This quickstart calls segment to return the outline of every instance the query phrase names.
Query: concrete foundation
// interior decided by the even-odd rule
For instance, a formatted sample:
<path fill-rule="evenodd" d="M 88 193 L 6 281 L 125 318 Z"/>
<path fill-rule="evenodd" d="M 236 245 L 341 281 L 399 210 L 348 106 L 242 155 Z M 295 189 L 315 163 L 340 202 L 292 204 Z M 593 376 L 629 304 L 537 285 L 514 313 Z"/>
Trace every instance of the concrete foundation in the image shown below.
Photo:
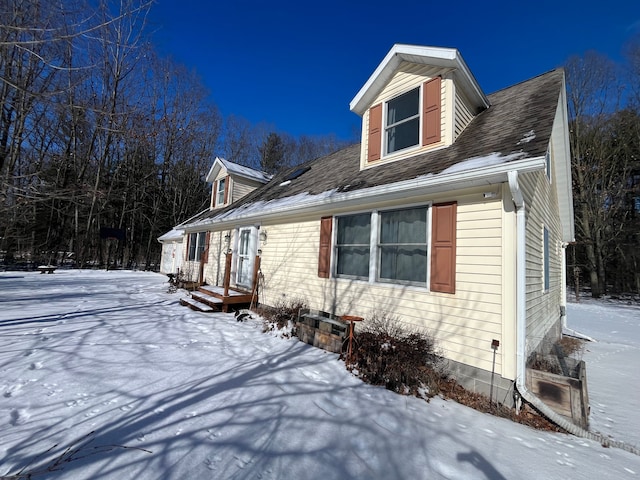
<path fill-rule="evenodd" d="M 493 401 L 510 407 L 514 407 L 514 381 L 504 378 L 496 373 L 493 377 L 493 394 L 491 397 L 492 374 L 491 372 L 450 360 L 447 360 L 446 366 L 451 377 L 467 390 L 483 394 L 494 399 Z"/>

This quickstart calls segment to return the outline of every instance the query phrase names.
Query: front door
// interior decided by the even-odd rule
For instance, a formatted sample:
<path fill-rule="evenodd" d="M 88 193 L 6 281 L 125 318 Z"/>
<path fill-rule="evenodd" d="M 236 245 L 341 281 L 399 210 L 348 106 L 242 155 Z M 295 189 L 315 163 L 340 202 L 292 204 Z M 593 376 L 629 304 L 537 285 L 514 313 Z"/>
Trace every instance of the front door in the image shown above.
<path fill-rule="evenodd" d="M 238 256 L 236 284 L 250 289 L 252 285 L 253 269 L 255 260 L 257 240 L 256 228 L 243 228 L 239 230 L 238 245 Z"/>

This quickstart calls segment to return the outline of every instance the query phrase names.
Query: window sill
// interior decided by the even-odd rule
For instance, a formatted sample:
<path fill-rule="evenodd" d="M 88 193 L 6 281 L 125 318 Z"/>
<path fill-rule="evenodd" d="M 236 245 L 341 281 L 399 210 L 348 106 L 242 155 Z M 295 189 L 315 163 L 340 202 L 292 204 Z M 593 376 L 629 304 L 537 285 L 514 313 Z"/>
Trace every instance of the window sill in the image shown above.
<path fill-rule="evenodd" d="M 377 281 L 372 281 L 361 278 L 341 276 L 333 276 L 332 278 L 337 281 L 342 283 L 347 282 L 360 284 L 375 287 L 395 289 L 400 289 L 408 291 L 423 293 L 431 293 L 431 292 L 427 284 L 421 285 L 417 284 L 401 283 Z"/>

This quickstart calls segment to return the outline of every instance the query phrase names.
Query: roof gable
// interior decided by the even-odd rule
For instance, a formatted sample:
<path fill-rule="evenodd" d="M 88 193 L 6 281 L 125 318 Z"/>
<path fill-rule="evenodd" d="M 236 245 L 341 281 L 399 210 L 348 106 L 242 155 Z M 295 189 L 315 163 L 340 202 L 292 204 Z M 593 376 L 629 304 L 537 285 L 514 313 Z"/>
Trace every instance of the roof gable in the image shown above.
<path fill-rule="evenodd" d="M 407 62 L 438 67 L 451 70 L 455 82 L 465 93 L 477 108 L 482 109 L 489 107 L 489 101 L 482 91 L 457 49 L 447 48 L 418 46 L 402 44 L 395 44 L 364 85 L 350 103 L 350 110 L 362 116 L 391 79 L 402 63 Z"/>
<path fill-rule="evenodd" d="M 272 176 L 264 172 L 257 170 L 231 162 L 221 157 L 216 157 L 213 164 L 208 173 L 206 179 L 207 182 L 212 183 L 218 176 L 221 170 L 225 171 L 230 175 L 256 181 L 263 184 L 268 182 L 272 177 Z"/>

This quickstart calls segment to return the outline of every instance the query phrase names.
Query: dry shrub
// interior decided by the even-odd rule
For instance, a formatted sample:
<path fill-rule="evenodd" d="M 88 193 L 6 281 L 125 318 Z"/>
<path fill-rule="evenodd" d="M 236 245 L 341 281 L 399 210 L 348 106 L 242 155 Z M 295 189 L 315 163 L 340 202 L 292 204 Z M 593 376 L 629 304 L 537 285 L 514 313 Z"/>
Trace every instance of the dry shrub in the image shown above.
<path fill-rule="evenodd" d="M 576 376 L 576 367 L 584 352 L 585 345 L 583 340 L 574 337 L 564 336 L 549 348 L 549 352 L 545 355 L 538 353 L 532 354 L 528 361 L 528 367 L 537 370 L 559 375 L 572 376 Z"/>
<path fill-rule="evenodd" d="M 556 344 L 558 349 L 565 358 L 570 356 L 578 358 L 582 358 L 584 353 L 585 345 L 585 341 L 581 339 L 573 337 L 567 336 L 563 336 Z"/>
<path fill-rule="evenodd" d="M 396 393 L 433 396 L 439 392 L 439 382 L 443 375 L 441 358 L 437 353 L 433 337 L 425 331 L 416 328 L 412 329 L 401 324 L 397 318 L 383 314 L 377 314 L 363 322 L 362 327 L 355 335 L 356 345 L 350 367 L 366 382 L 375 385 L 382 385 Z"/>
<path fill-rule="evenodd" d="M 563 431 L 529 405 L 524 404 L 518 414 L 515 409 L 491 401 L 488 396 L 467 390 L 447 375 L 442 358 L 437 350 L 433 337 L 423 330 L 408 328 L 394 317 L 384 314 L 378 314 L 362 322 L 360 330 L 356 332 L 356 347 L 352 361 L 348 367 L 368 383 L 384 386 L 388 389 L 398 393 L 415 395 L 427 398 L 438 395 L 483 412 L 508 419 L 537 429 L 551 431 Z"/>
<path fill-rule="evenodd" d="M 264 319 L 264 326 L 263 331 L 265 332 L 276 329 L 280 330 L 292 327 L 294 321 L 297 320 L 300 309 L 307 308 L 307 302 L 302 299 L 291 299 L 287 300 L 283 299 L 277 302 L 275 306 L 261 306 L 257 311 Z"/>

